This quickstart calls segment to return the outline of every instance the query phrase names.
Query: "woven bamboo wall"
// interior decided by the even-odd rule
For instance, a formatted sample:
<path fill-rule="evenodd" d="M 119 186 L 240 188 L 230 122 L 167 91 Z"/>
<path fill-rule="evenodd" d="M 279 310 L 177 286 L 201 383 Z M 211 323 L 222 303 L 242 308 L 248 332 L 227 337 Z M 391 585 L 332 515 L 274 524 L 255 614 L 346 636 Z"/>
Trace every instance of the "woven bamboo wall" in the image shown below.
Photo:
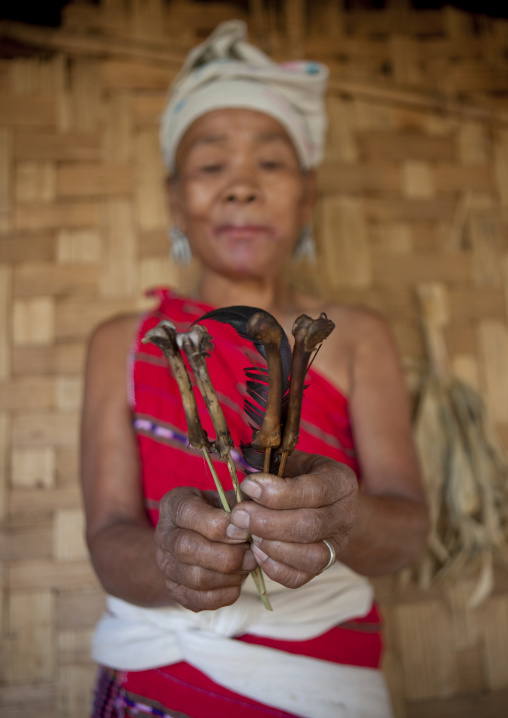
<path fill-rule="evenodd" d="M 187 50 L 224 18 L 247 18 L 252 38 L 279 59 L 306 55 L 331 65 L 330 118 L 327 159 L 320 172 L 320 199 L 316 222 L 319 268 L 297 271 L 292 280 L 336 300 L 367 303 L 387 314 L 403 356 L 415 360 L 425 355 L 413 288 L 420 281 L 441 283 L 449 312 L 446 339 L 455 372 L 482 391 L 504 447 L 508 450 L 508 60 L 508 22 L 467 15 L 449 8 L 438 12 L 407 10 L 402 2 L 384 12 L 344 12 L 339 1 L 250 2 L 248 15 L 231 4 L 152 0 L 104 0 L 100 6 L 76 3 L 66 8 L 62 29 L 50 30 L 8 23 L 1 26 L 3 57 L 0 63 L 0 474 L 0 714 L 6 718 L 85 718 L 95 671 L 87 654 L 90 635 L 104 600 L 86 556 L 78 482 L 77 436 L 86 338 L 94 324 L 116 313 L 146 307 L 143 290 L 158 283 L 185 287 L 194 270 L 183 276 L 167 259 L 167 219 L 155 125 L 169 84 Z M 500 572 L 494 595 L 473 614 L 464 611 L 468 583 L 445 595 L 436 590 L 424 594 L 411 587 L 400 596 L 391 577 L 376 583 L 387 625 L 386 669 L 399 718 L 505 716 L 508 702 L 508 577 Z"/>

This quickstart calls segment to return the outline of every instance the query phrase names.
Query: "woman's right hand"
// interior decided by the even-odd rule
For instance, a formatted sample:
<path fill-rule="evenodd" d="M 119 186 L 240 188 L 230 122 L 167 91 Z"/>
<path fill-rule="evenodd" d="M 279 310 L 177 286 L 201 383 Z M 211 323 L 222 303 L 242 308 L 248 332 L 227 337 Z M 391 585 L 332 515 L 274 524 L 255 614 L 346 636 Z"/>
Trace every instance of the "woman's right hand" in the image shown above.
<path fill-rule="evenodd" d="M 248 543 L 248 532 L 230 524 L 228 513 L 221 508 L 216 492 L 199 490 L 191 487 L 180 487 L 170 491 L 160 500 L 159 519 L 155 534 L 157 563 L 163 576 L 166 587 L 172 598 L 183 606 L 193 611 L 212 610 L 234 603 L 239 597 L 242 584 L 246 577 L 257 565 L 256 561 Z"/>

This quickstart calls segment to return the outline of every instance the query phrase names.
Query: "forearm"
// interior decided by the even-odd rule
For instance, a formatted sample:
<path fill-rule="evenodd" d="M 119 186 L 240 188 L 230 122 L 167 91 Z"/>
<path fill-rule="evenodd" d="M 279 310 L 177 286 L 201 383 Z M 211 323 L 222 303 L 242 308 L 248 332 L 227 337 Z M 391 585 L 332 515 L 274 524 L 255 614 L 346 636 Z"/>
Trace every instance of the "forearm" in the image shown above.
<path fill-rule="evenodd" d="M 345 551 L 340 555 L 339 560 L 360 574 L 368 576 L 375 576 L 394 572 L 411 565 L 416 561 L 424 548 L 428 529 L 428 516 L 425 502 L 393 496 L 378 496 L 359 492 L 358 497 L 356 519 Z"/>
<path fill-rule="evenodd" d="M 122 521 L 104 527 L 88 539 L 91 558 L 98 577 L 107 593 L 139 606 L 150 607 L 165 606 L 174 603 L 164 583 L 163 576 L 156 562 L 156 550 L 154 538 L 154 531 L 151 526 L 137 523 L 133 521 Z"/>

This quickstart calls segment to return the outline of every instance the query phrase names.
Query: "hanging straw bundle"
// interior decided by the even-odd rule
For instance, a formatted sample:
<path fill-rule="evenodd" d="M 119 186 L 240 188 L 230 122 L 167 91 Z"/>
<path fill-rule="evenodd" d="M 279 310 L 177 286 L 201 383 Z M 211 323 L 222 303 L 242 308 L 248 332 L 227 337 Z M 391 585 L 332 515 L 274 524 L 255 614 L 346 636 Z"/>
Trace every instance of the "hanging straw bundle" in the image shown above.
<path fill-rule="evenodd" d="M 416 399 L 414 434 L 420 457 L 429 505 L 431 527 L 426 551 L 417 568 L 419 583 L 424 588 L 435 582 L 453 581 L 462 577 L 474 577 L 475 585 L 468 602 L 470 609 L 478 606 L 492 591 L 494 583 L 494 557 L 499 557 L 508 567 L 508 467 L 489 427 L 482 400 L 478 393 L 451 373 L 442 329 L 447 321 L 444 288 L 437 284 L 418 285 L 417 290 L 429 361 L 428 369 L 422 376 Z"/>

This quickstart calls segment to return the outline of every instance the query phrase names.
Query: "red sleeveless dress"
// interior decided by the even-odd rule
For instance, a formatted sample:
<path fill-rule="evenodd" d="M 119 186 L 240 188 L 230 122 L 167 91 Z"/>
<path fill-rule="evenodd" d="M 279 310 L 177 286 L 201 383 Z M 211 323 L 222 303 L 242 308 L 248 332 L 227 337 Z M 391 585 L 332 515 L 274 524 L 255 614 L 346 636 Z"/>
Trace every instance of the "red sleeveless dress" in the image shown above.
<path fill-rule="evenodd" d="M 213 306 L 181 297 L 165 289 L 156 289 L 149 294 L 160 298 L 159 307 L 145 316 L 141 322 L 130 357 L 130 399 L 133 412 L 133 423 L 139 446 L 146 510 L 154 526 L 158 521 L 158 502 L 167 491 L 178 486 L 191 485 L 200 489 L 214 489 L 213 480 L 201 453 L 187 444 L 186 423 L 178 387 L 160 350 L 152 344 L 143 344 L 141 340 L 162 318 L 169 318 L 181 332 Z M 234 693 L 214 682 L 186 662 L 145 671 L 113 671 L 102 668 L 98 681 L 93 716 L 131 716 L 143 714 L 184 718 L 251 718 L 265 716 L 288 717 L 288 713 Z M 304 397 L 298 449 L 330 457 L 348 465 L 358 474 L 359 468 L 355 453 L 347 400 L 328 380 L 311 368 Z M 284 661 L 284 651 L 344 664 L 373 668 L 379 668 L 382 650 L 379 613 L 374 605 L 369 614 L 333 628 L 322 635 L 306 641 L 275 640 L 245 634 L 234 639 L 270 647 L 280 652 L 280 660 Z M 206 326 L 213 337 L 214 345 L 208 367 L 236 447 L 251 440 L 251 431 L 243 407 L 245 395 L 245 367 L 263 366 L 264 360 L 248 341 L 240 339 L 234 330 L 217 322 L 209 322 Z M 197 400 L 201 421 L 209 436 L 214 437 L 213 427 L 199 392 Z M 216 459 L 214 465 L 225 488 L 232 488 L 225 462 Z M 234 452 L 241 481 L 246 467 L 239 452 Z"/>

